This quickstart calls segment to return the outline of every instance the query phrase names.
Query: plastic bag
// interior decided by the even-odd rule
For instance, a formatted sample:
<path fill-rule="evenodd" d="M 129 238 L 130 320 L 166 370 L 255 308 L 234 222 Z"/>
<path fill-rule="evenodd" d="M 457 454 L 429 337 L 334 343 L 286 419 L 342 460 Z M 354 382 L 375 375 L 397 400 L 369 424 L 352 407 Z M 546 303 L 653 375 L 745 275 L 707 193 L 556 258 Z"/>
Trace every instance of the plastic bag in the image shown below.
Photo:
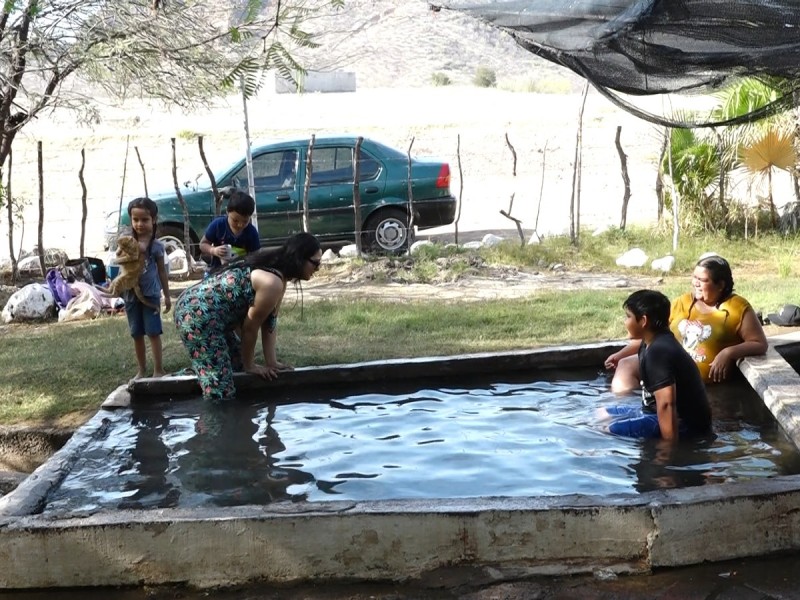
<path fill-rule="evenodd" d="M 95 284 L 90 264 L 88 258 L 83 258 L 67 260 L 62 268 L 62 275 L 65 281 L 72 283 L 79 281 L 91 284 Z"/>

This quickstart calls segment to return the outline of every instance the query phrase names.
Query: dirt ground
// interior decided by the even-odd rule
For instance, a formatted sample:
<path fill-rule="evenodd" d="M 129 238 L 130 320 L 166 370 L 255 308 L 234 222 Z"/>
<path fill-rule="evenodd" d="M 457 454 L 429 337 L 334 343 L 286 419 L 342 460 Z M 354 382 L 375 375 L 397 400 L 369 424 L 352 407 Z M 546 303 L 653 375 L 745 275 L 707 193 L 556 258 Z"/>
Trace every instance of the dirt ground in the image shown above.
<path fill-rule="evenodd" d="M 429 283 L 407 282 L 396 275 L 383 282 L 373 282 L 374 274 L 364 270 L 350 271 L 345 264 L 332 264 L 317 277 L 303 285 L 304 297 L 311 299 L 340 298 L 366 298 L 390 301 L 426 300 L 433 299 L 451 302 L 458 302 L 522 298 L 539 291 L 594 289 L 655 287 L 662 278 L 603 273 L 588 273 L 568 272 L 563 270 L 551 271 L 522 270 L 514 267 L 488 267 L 476 269 L 474 273 L 454 279 L 447 278 L 447 269 L 442 269 L 440 280 Z"/>

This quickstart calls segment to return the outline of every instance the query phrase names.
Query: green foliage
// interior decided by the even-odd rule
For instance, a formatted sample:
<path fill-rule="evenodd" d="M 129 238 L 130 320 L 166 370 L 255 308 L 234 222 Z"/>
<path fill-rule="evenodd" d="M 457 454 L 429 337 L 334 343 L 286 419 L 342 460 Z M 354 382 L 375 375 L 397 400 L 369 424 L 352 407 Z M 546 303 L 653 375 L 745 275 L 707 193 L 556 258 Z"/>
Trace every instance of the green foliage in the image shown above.
<path fill-rule="evenodd" d="M 431 81 L 433 85 L 438 87 L 451 85 L 452 82 L 450 78 L 447 74 L 440 72 L 434 72 L 431 76 Z"/>
<path fill-rule="evenodd" d="M 496 86 L 496 74 L 494 70 L 484 66 L 479 66 L 476 70 L 473 80 L 475 86 L 487 88 Z"/>
<path fill-rule="evenodd" d="M 673 187 L 679 201 L 679 222 L 683 231 L 694 233 L 705 231 L 716 231 L 725 221 L 726 206 L 718 203 L 716 194 L 720 171 L 720 157 L 715 144 L 699 136 L 694 130 L 684 129 L 671 129 L 670 134 L 670 144 L 661 166 L 662 171 L 671 185 L 665 185 L 665 207 L 672 211 L 675 204 Z"/>
<path fill-rule="evenodd" d="M 790 111 L 744 125 L 721 127 L 711 130 L 670 130 L 671 152 L 662 162 L 659 169 L 664 179 L 665 207 L 671 211 L 676 197 L 680 202 L 678 221 L 683 232 L 692 234 L 705 231 L 723 231 L 732 235 L 778 228 L 782 231 L 794 231 L 795 216 L 791 214 L 779 220 L 775 208 L 770 177 L 774 169 L 791 170 L 796 159 L 791 140 L 796 137 L 794 116 Z M 719 103 L 707 118 L 713 121 L 727 120 L 752 112 L 770 104 L 791 90 L 794 83 L 782 79 L 761 77 L 740 79 L 715 95 Z M 746 173 L 751 191 L 757 188 L 753 184 L 763 181 L 766 191 L 762 197 L 754 191 L 749 192 L 749 197 L 733 196 L 730 182 Z M 683 121 L 697 120 L 694 116 L 677 113 L 675 119 Z M 670 183 L 670 158 L 675 195 Z"/>
<path fill-rule="evenodd" d="M 177 133 L 177 138 L 187 141 L 192 141 L 197 139 L 201 135 L 196 132 L 189 130 L 182 130 Z"/>

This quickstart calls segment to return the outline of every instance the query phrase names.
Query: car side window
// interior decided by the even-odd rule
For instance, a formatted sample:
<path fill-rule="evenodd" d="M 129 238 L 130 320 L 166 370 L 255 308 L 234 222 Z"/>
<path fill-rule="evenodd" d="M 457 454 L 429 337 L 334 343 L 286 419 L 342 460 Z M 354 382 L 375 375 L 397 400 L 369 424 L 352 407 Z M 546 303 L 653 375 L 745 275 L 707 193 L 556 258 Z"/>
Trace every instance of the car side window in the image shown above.
<path fill-rule="evenodd" d="M 284 150 L 282 151 L 263 153 L 252 158 L 253 171 L 255 187 L 262 191 L 272 191 L 295 188 L 296 174 L 297 150 Z M 233 179 L 239 181 L 241 185 L 246 185 L 247 180 L 247 170 L 245 165 L 233 175 Z"/>
<path fill-rule="evenodd" d="M 353 181 L 353 172 L 354 168 L 352 159 L 353 151 L 351 147 L 326 147 L 312 150 L 312 167 L 311 185 L 325 185 L 335 183 L 349 183 Z M 380 163 L 363 150 L 359 152 L 360 160 L 360 181 L 367 181 L 375 178 L 380 169 Z"/>

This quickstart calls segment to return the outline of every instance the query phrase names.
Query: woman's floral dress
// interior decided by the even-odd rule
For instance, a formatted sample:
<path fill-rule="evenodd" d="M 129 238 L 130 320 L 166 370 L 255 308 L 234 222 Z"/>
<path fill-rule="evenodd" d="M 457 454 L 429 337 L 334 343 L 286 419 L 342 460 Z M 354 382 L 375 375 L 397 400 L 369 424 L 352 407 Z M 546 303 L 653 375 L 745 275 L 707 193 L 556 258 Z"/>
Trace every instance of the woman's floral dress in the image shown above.
<path fill-rule="evenodd" d="M 216 402 L 233 398 L 235 394 L 233 374 L 236 369 L 241 369 L 241 343 L 235 329 L 241 325 L 256 297 L 250 278 L 251 268 L 244 266 L 219 272 L 186 289 L 177 300 L 174 311 L 174 319 L 183 343 L 189 353 L 193 370 L 199 381 L 204 399 Z"/>

